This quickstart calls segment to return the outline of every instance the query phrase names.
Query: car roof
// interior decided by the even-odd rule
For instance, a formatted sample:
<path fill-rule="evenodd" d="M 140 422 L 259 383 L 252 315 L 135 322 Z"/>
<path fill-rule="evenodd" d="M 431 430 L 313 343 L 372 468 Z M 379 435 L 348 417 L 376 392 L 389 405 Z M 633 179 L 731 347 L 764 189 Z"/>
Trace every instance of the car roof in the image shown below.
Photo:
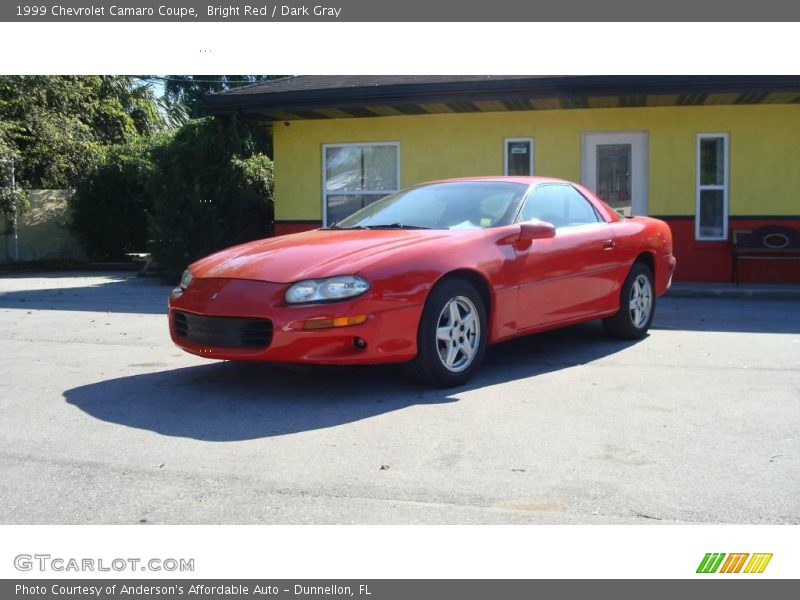
<path fill-rule="evenodd" d="M 523 184 L 529 186 L 541 183 L 572 183 L 566 180 L 556 178 L 536 176 L 483 176 L 479 177 L 469 177 L 445 179 L 427 182 L 428 183 L 473 182 L 471 181 L 482 182 L 506 182 Z"/>
<path fill-rule="evenodd" d="M 588 190 L 576 183 L 563 179 L 549 177 L 533 176 L 483 176 L 481 177 L 475 177 L 453 178 L 427 182 L 420 184 L 422 186 L 432 184 L 467 182 L 507 182 L 525 185 L 529 188 L 536 185 L 544 183 L 557 183 L 575 186 L 581 194 L 585 196 L 600 213 L 606 222 L 613 222 L 621 220 L 621 217 L 603 201 L 595 196 Z"/>

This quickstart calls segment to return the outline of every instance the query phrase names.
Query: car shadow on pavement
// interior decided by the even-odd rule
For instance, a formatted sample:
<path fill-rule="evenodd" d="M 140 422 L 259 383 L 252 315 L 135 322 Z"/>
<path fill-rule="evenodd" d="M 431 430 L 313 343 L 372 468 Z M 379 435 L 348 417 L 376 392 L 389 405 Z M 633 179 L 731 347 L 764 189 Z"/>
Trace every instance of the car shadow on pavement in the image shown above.
<path fill-rule="evenodd" d="M 97 274 L 73 273 L 71 278 L 79 281 L 83 278 L 88 279 L 87 285 L 65 285 L 56 278 L 47 275 L 6 277 L 7 280 L 35 280 L 40 287 L 35 287 L 33 283 L 30 288 L 0 291 L 0 308 L 35 310 L 55 310 L 101 312 L 139 314 L 167 314 L 167 297 L 173 286 L 165 285 L 158 279 L 138 277 L 132 273 Z M 59 279 L 68 279 L 65 275 Z"/>
<path fill-rule="evenodd" d="M 210 441 L 235 441 L 277 436 L 326 428 L 358 421 L 419 404 L 433 405 L 457 402 L 460 393 L 575 366 L 610 355 L 634 343 L 608 339 L 596 322 L 511 341 L 489 348 L 484 363 L 466 386 L 444 390 L 424 387 L 408 381 L 400 368 L 393 366 L 359 367 L 314 367 L 288 368 L 265 364 L 221 362 L 110 379 L 64 391 L 65 400 L 96 419 L 168 435 Z"/>
<path fill-rule="evenodd" d="M 357 421 L 422 403 L 451 402 L 455 399 L 427 396 L 422 389 L 405 384 L 395 370 L 387 367 L 289 368 L 257 363 L 214 362 L 209 364 L 130 376 L 98 382 L 66 391 L 64 395 L 68 403 L 99 419 L 168 435 L 211 441 L 234 441 L 269 437 L 326 428 Z"/>
<path fill-rule="evenodd" d="M 604 330 L 599 320 L 533 335 L 517 338 L 488 348 L 483 364 L 465 388 L 467 389 L 487 386 L 527 378 L 589 363 L 606 357 L 633 346 L 642 340 L 622 340 L 610 337 Z"/>

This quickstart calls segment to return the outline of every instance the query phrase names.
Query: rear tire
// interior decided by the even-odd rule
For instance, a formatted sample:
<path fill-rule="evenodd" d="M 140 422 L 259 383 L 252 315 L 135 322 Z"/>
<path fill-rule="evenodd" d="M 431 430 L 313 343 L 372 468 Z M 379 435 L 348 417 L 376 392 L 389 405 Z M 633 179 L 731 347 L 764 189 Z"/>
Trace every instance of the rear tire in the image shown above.
<path fill-rule="evenodd" d="M 614 316 L 603 319 L 603 326 L 610 335 L 622 339 L 640 339 L 646 335 L 654 317 L 656 300 L 652 271 L 643 263 L 637 262 L 632 267 L 622 287 L 620 294 L 620 309 Z"/>
<path fill-rule="evenodd" d="M 468 381 L 483 359 L 488 331 L 486 321 L 486 310 L 480 295 L 472 285 L 460 279 L 450 279 L 437 284 L 430 293 L 424 307 L 419 326 L 417 338 L 417 355 L 406 367 L 412 378 L 424 384 L 439 387 L 451 387 L 461 385 Z"/>

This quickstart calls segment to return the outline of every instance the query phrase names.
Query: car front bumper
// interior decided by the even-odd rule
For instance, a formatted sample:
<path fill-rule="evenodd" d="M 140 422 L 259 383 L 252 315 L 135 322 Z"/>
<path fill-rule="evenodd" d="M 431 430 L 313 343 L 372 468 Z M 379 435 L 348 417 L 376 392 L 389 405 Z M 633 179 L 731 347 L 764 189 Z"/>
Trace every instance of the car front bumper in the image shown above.
<path fill-rule="evenodd" d="M 186 290 L 174 289 L 169 298 L 169 329 L 173 342 L 187 352 L 207 358 L 246 361 L 260 361 L 323 364 L 369 364 L 405 362 L 416 356 L 416 336 L 423 305 L 397 297 L 386 298 L 372 291 L 351 300 L 304 305 L 287 305 L 284 300 L 287 284 L 237 279 L 195 278 Z M 366 320 L 361 324 L 310 330 L 304 328 L 307 321 L 359 316 L 366 315 Z M 252 322 L 259 332 L 247 340 L 259 343 L 256 348 L 230 341 L 236 336 L 223 331 L 226 327 L 245 330 Z M 264 319 L 271 323 L 271 334 L 265 346 L 264 341 Z M 187 335 L 187 320 L 195 325 L 194 334 Z"/>

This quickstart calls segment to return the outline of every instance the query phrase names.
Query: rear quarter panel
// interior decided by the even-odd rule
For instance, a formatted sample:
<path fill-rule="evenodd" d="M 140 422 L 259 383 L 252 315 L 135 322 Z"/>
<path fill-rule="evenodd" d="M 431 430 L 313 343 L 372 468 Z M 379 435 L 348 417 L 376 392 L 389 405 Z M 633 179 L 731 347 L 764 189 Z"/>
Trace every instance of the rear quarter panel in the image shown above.
<path fill-rule="evenodd" d="M 613 228 L 618 255 L 621 266 L 618 285 L 622 286 L 632 265 L 641 255 L 646 254 L 651 258 L 654 269 L 654 280 L 657 295 L 663 295 L 670 286 L 675 264 L 675 260 L 672 254 L 673 248 L 671 231 L 666 223 L 660 220 L 647 217 L 635 217 L 628 219 L 623 219 L 611 224 Z"/>

